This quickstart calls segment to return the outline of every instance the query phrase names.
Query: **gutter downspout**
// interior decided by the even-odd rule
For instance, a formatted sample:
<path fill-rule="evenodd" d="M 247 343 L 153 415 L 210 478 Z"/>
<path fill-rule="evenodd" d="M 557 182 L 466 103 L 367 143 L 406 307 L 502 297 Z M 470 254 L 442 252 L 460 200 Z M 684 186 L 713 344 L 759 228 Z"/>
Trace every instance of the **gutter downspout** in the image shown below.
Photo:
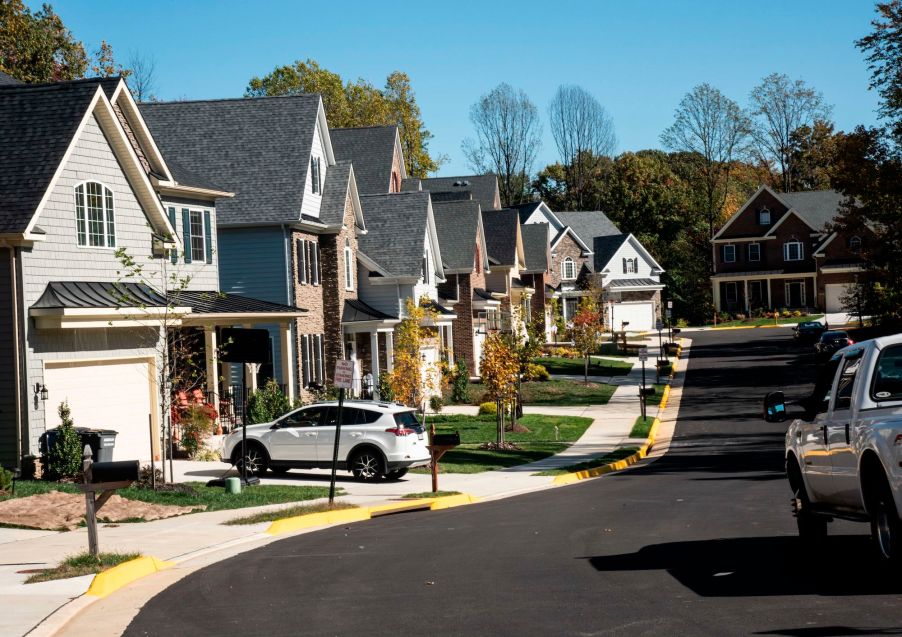
<path fill-rule="evenodd" d="M 14 368 L 16 426 L 16 466 L 21 470 L 23 451 L 23 432 L 21 390 L 22 392 L 20 361 L 20 335 L 18 315 L 18 297 L 16 248 L 7 244 L 10 254 L 11 300 L 13 323 L 13 346 Z"/>

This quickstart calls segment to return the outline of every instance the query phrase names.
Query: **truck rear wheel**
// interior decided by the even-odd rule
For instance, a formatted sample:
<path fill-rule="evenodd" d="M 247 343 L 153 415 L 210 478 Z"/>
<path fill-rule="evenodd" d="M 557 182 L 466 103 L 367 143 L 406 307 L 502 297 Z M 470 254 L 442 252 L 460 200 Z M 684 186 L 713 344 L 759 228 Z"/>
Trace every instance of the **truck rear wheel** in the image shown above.
<path fill-rule="evenodd" d="M 895 564 L 902 562 L 902 527 L 889 486 L 884 477 L 881 484 L 877 485 L 870 513 L 871 534 L 878 552 L 878 556 L 885 562 Z"/>
<path fill-rule="evenodd" d="M 827 536 L 827 519 L 814 513 L 806 491 L 799 467 L 795 459 L 791 458 L 787 464 L 787 473 L 793 493 L 793 512 L 796 519 L 800 539 L 805 540 L 821 540 Z"/>

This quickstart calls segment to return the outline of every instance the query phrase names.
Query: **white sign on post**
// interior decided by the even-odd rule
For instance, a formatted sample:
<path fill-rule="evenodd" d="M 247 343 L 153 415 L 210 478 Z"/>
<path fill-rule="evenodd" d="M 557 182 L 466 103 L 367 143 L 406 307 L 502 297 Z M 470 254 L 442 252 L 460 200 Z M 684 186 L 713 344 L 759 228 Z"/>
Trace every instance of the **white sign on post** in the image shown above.
<path fill-rule="evenodd" d="M 355 361 L 351 360 L 343 360 L 339 359 L 336 362 L 334 377 L 334 385 L 339 388 L 350 389 L 353 387 L 353 382 L 355 374 Z"/>
<path fill-rule="evenodd" d="M 648 360 L 648 346 L 641 346 L 638 350 L 638 356 L 640 362 L 644 362 Z"/>
<path fill-rule="evenodd" d="M 673 302 L 672 300 L 668 300 L 667 303 L 667 307 L 668 309 L 672 309 L 673 307 Z"/>

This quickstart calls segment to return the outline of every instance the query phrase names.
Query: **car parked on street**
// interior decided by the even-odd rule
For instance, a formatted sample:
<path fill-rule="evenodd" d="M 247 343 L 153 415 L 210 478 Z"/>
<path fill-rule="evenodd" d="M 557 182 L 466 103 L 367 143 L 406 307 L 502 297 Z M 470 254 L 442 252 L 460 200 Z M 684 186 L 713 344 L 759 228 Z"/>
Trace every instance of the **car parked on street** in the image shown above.
<path fill-rule="evenodd" d="M 888 562 L 902 563 L 902 333 L 861 342 L 845 348 L 834 354 L 823 368 L 811 396 L 802 402 L 806 414 L 791 423 L 785 437 L 786 472 L 793 495 L 793 509 L 800 535 L 809 540 L 826 535 L 828 522 L 835 518 L 869 522 L 879 557 Z M 786 418 L 786 404 L 782 392 L 773 392 L 764 399 L 765 420 L 775 422 Z"/>
<path fill-rule="evenodd" d="M 402 478 L 410 468 L 427 465 L 431 460 L 424 429 L 417 418 L 415 410 L 399 404 L 373 401 L 345 401 L 342 413 L 337 468 L 352 472 L 356 479 L 366 481 Z M 238 428 L 224 439 L 221 458 L 241 469 L 246 461 L 248 474 L 261 475 L 269 469 L 275 473 L 283 473 L 292 468 L 331 468 L 338 413 L 338 402 L 331 401 L 318 403 L 295 410 L 271 422 L 246 426 L 247 447 L 245 457 L 241 458 L 242 429 Z"/>
<path fill-rule="evenodd" d="M 832 330 L 823 332 L 815 344 L 815 353 L 823 358 L 828 358 L 841 349 L 850 345 L 855 344 L 846 331 Z"/>
<path fill-rule="evenodd" d="M 806 321 L 798 324 L 792 328 L 794 339 L 798 342 L 812 342 L 817 341 L 827 328 L 823 323 L 816 321 Z"/>

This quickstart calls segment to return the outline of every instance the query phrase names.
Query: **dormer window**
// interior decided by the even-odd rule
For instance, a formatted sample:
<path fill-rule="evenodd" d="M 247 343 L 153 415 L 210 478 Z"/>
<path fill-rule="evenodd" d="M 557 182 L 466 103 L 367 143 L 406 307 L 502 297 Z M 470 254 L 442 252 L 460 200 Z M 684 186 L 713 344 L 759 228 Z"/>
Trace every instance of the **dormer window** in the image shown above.
<path fill-rule="evenodd" d="M 766 208 L 762 208 L 758 214 L 758 219 L 759 225 L 770 225 L 771 221 L 771 212 Z"/>
<path fill-rule="evenodd" d="M 852 236 L 849 240 L 848 244 L 850 252 L 856 254 L 860 253 L 861 249 L 862 242 L 860 236 Z"/>
<path fill-rule="evenodd" d="M 354 289 L 354 283 L 353 268 L 354 265 L 353 252 L 349 241 L 346 237 L 344 249 L 344 266 L 345 286 L 346 290 L 351 291 Z"/>
<path fill-rule="evenodd" d="M 723 259 L 724 263 L 732 263 L 736 261 L 736 246 L 732 244 L 727 244 L 723 246 Z"/>
<path fill-rule="evenodd" d="M 784 261 L 801 261 L 804 257 L 804 253 L 803 244 L 799 241 L 789 241 L 784 244 Z"/>
<path fill-rule="evenodd" d="M 319 157 L 311 158 L 311 185 L 313 194 L 321 194 L 322 187 L 321 172 L 321 161 Z"/>
<path fill-rule="evenodd" d="M 561 278 L 564 280 L 572 280 L 576 278 L 576 269 L 574 260 L 570 257 L 566 257 L 561 265 Z"/>
<path fill-rule="evenodd" d="M 115 232 L 115 220 L 113 194 L 110 189 L 97 182 L 86 182 L 75 187 L 76 225 L 78 246 L 105 247 L 112 248 L 116 247 Z"/>
<path fill-rule="evenodd" d="M 624 274 L 633 274 L 638 273 L 638 258 L 623 258 L 622 265 Z"/>

